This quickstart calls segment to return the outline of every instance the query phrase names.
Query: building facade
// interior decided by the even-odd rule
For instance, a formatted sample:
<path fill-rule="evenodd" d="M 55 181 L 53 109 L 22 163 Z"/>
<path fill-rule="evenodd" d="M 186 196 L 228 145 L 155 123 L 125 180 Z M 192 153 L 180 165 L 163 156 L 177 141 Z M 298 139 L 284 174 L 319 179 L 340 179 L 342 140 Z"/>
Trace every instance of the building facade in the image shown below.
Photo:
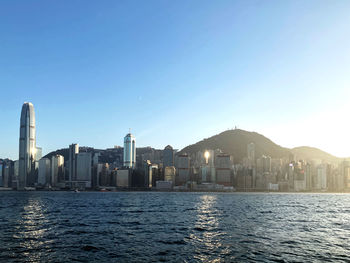
<path fill-rule="evenodd" d="M 61 155 L 55 155 L 51 157 L 51 181 L 50 179 L 51 186 L 56 187 L 57 187 L 59 182 L 60 184 L 64 179 L 64 157 Z"/>
<path fill-rule="evenodd" d="M 72 181 L 76 181 L 77 176 L 76 171 L 77 165 L 76 161 L 76 157 L 79 152 L 79 145 L 77 144 L 71 144 L 69 147 L 69 158 L 68 173 L 69 179 L 67 179 L 71 182 Z"/>
<path fill-rule="evenodd" d="M 134 169 L 136 166 L 136 140 L 134 136 L 130 133 L 128 133 L 124 138 L 124 167 Z"/>
<path fill-rule="evenodd" d="M 165 167 L 169 167 L 174 166 L 174 151 L 172 147 L 173 146 L 168 145 L 164 148 L 163 153 L 163 166 Z"/>
<path fill-rule="evenodd" d="M 20 127 L 19 150 L 19 180 L 18 189 L 23 190 L 27 186 L 32 186 L 34 183 L 34 179 L 36 154 L 36 139 L 35 116 L 34 108 L 33 103 L 25 102 L 22 107 L 20 122 Z"/>
<path fill-rule="evenodd" d="M 92 158 L 91 153 L 86 152 L 82 152 L 82 153 L 77 154 L 77 179 L 76 181 L 80 182 L 84 182 L 86 188 L 90 188 L 91 186 L 92 175 L 91 168 Z"/>
<path fill-rule="evenodd" d="M 39 162 L 38 181 L 38 185 L 41 186 L 46 186 L 46 185 L 51 183 L 50 180 L 51 168 L 51 164 L 50 159 L 46 158 L 42 158 Z"/>

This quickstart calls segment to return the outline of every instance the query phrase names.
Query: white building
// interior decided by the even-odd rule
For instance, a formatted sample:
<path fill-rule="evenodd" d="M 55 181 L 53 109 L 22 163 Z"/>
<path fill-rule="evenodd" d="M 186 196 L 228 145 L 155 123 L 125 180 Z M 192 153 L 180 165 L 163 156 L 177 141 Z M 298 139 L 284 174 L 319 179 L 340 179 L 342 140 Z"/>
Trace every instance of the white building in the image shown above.
<path fill-rule="evenodd" d="M 124 157 L 123 155 L 124 161 L 124 167 L 129 168 L 135 168 L 136 164 L 136 140 L 134 136 L 130 133 L 128 133 L 124 138 Z"/>

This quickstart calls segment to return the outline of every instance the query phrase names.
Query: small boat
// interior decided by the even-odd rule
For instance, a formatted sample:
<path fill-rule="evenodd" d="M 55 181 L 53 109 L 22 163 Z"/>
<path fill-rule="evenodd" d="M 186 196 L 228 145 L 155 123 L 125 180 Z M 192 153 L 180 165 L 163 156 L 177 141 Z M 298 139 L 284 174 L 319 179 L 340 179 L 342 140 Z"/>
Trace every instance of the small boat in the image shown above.
<path fill-rule="evenodd" d="M 77 189 L 74 190 L 75 193 L 79 193 L 80 191 Z"/>
<path fill-rule="evenodd" d="M 24 190 L 27 191 L 34 191 L 37 189 L 34 187 L 24 187 Z"/>

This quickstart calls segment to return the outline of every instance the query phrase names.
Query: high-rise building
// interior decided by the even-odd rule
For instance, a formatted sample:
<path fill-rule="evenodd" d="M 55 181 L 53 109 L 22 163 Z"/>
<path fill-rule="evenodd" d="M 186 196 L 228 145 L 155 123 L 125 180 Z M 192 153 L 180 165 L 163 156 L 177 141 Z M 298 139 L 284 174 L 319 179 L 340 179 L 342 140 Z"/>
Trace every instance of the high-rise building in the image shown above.
<path fill-rule="evenodd" d="M 76 163 L 76 157 L 79 152 L 79 145 L 77 144 L 71 144 L 69 147 L 69 168 L 68 166 L 69 179 L 70 183 L 72 181 L 76 181 L 77 176 L 76 171 L 77 164 Z"/>
<path fill-rule="evenodd" d="M 220 154 L 216 156 L 215 164 L 216 168 L 216 182 L 220 184 L 228 185 L 232 185 L 231 171 L 232 169 L 232 158 L 230 155 L 226 154 Z"/>
<path fill-rule="evenodd" d="M 144 170 L 145 174 L 144 181 L 144 185 L 145 187 L 150 188 L 154 187 L 157 179 L 158 171 L 158 165 L 156 164 L 152 164 L 148 159 L 144 164 Z"/>
<path fill-rule="evenodd" d="M 134 136 L 130 133 L 128 133 L 124 138 L 124 167 L 128 168 L 132 168 L 132 169 L 136 167 L 136 140 Z"/>
<path fill-rule="evenodd" d="M 35 183 L 33 179 L 34 175 L 36 155 L 36 139 L 35 116 L 33 104 L 28 102 L 25 102 L 22 107 L 20 122 L 20 128 L 19 151 L 19 183 L 18 187 L 21 191 L 27 186 L 31 186 Z"/>
<path fill-rule="evenodd" d="M 3 163 L 0 163 L 0 187 L 3 187 L 4 185 L 3 180 L 4 182 L 3 177 Z"/>
<path fill-rule="evenodd" d="M 19 160 L 16 160 L 14 163 L 14 175 L 12 179 L 12 187 L 16 189 L 18 189 L 18 185 L 19 171 Z"/>
<path fill-rule="evenodd" d="M 84 182 L 86 188 L 90 188 L 91 187 L 92 179 L 91 165 L 92 161 L 92 157 L 91 153 L 87 152 L 82 152 L 78 154 L 77 154 L 76 158 L 77 166 L 76 170 L 77 172 L 77 176 L 76 181 Z"/>
<path fill-rule="evenodd" d="M 133 172 L 129 169 L 120 169 L 118 170 L 117 171 L 116 186 L 119 187 L 130 187 L 131 185 L 131 172 Z"/>
<path fill-rule="evenodd" d="M 109 164 L 107 163 L 100 163 L 98 164 L 97 165 L 97 186 L 110 186 L 111 182 L 111 178 L 109 168 Z"/>
<path fill-rule="evenodd" d="M 172 147 L 173 146 L 168 145 L 164 148 L 163 153 L 163 167 L 167 167 L 174 166 L 174 151 Z"/>
<path fill-rule="evenodd" d="M 51 168 L 51 164 L 50 159 L 46 158 L 43 158 L 39 160 L 38 179 L 38 185 L 43 186 L 44 186 L 51 183 L 50 180 Z"/>
<path fill-rule="evenodd" d="M 173 166 L 169 166 L 171 167 L 165 167 L 164 170 L 164 180 L 166 181 L 170 181 L 174 183 L 175 181 L 176 172 L 176 168 Z"/>
<path fill-rule="evenodd" d="M 176 171 L 177 171 L 177 175 L 175 181 L 176 185 L 184 185 L 190 178 L 190 158 L 187 154 L 183 154 L 178 156 Z"/>
<path fill-rule="evenodd" d="M 39 161 L 42 157 L 42 148 L 40 147 L 36 147 L 36 150 L 35 161 Z"/>
<path fill-rule="evenodd" d="M 267 156 L 263 155 L 262 157 L 257 160 L 257 167 L 259 172 L 264 173 L 270 173 L 271 171 L 271 160 L 272 160 L 270 156 Z"/>
<path fill-rule="evenodd" d="M 58 183 L 62 182 L 64 178 L 64 157 L 61 155 L 53 155 L 51 159 L 51 184 L 53 187 L 57 187 L 58 185 Z"/>

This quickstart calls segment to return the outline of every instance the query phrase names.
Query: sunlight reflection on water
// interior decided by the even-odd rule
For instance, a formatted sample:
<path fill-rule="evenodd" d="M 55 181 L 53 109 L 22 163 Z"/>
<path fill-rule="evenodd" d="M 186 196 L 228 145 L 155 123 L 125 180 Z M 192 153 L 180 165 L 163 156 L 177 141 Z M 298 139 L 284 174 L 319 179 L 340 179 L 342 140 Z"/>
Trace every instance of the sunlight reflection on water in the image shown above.
<path fill-rule="evenodd" d="M 43 210 L 42 200 L 37 198 L 29 198 L 27 204 L 23 208 L 24 211 L 22 212 L 21 217 L 18 223 L 18 235 L 15 237 L 21 240 L 19 244 L 24 249 L 23 254 L 27 257 L 27 261 L 32 262 L 38 262 L 42 260 L 42 253 L 40 252 L 41 248 L 48 244 L 53 243 L 50 240 L 44 241 L 44 237 L 47 230 L 44 226 L 46 226 L 48 222 L 45 217 Z"/>
<path fill-rule="evenodd" d="M 258 261 L 299 262 L 346 261 L 350 252 L 350 228 L 348 223 L 350 219 L 350 195 L 314 194 L 231 194 L 209 193 L 87 193 L 53 192 L 11 192 L 0 194 L 0 262 L 147 262 L 151 261 L 180 262 L 245 262 Z"/>
<path fill-rule="evenodd" d="M 213 259 L 211 255 L 213 254 L 218 247 L 221 247 L 221 243 L 219 238 L 223 233 L 218 230 L 219 222 L 218 224 L 218 219 L 221 215 L 221 211 L 216 208 L 217 200 L 217 195 L 202 195 L 199 200 L 200 200 L 197 206 L 197 219 L 194 226 L 194 232 L 190 235 L 191 239 L 194 243 L 193 245 L 197 247 L 196 252 L 194 255 L 194 258 L 201 261 L 210 262 L 218 262 L 220 259 Z M 208 253 L 203 253 L 203 250 L 207 252 Z"/>

